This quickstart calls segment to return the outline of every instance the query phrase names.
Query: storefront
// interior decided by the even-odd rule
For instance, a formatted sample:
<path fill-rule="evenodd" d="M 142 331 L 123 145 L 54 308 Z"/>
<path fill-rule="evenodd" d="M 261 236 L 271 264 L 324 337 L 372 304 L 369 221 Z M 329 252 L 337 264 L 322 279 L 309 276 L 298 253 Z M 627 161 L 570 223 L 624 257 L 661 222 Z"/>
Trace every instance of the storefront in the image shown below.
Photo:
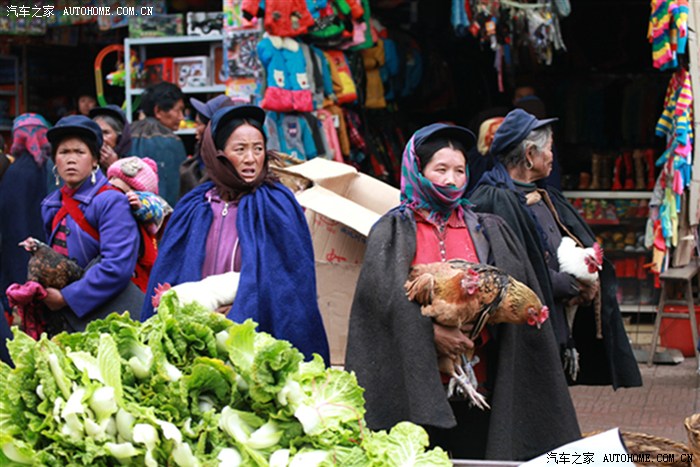
<path fill-rule="evenodd" d="M 678 94 L 698 75 L 679 72 L 696 66 L 697 47 L 691 59 L 676 42 L 677 58 L 659 62 L 658 44 L 648 39 L 650 19 L 654 21 L 648 0 L 546 2 L 542 4 L 519 1 L 342 0 L 280 24 L 270 20 L 274 9 L 287 4 L 267 0 L 267 10 L 256 20 L 243 12 L 239 1 L 226 0 L 223 6 L 215 2 L 149 2 L 149 6 L 103 16 L 86 10 L 64 12 L 51 24 L 6 22 L 15 13 L 10 2 L 0 3 L 0 132 L 9 151 L 12 117 L 25 112 L 39 112 L 52 122 L 76 110 L 78 96 L 87 93 L 106 103 L 122 105 L 131 121 L 138 119 L 138 100 L 146 86 L 164 79 L 179 85 L 187 97 L 203 100 L 225 93 L 237 101 L 258 103 L 268 111 L 267 129 L 277 135 L 274 148 L 300 161 L 322 158 L 345 164 L 346 170 L 320 176 L 300 171 L 306 182 L 335 188 L 340 201 L 371 210 L 375 220 L 397 201 L 401 158 L 406 141 L 417 128 L 436 121 L 453 122 L 477 132 L 483 120 L 504 115 L 516 105 L 560 120 L 553 128 L 557 162 L 561 169 L 555 182 L 588 223 L 618 276 L 617 299 L 632 341 L 650 333 L 659 300 L 658 273 L 670 267 L 687 265 L 697 255 L 698 171 L 689 171 L 694 123 L 687 100 L 679 104 Z M 329 332 L 332 364 L 343 364 L 349 309 L 371 222 L 337 214 L 317 203 L 312 225 L 322 314 Z M 178 133 L 191 156 L 195 149 L 193 110 L 191 105 Z M 362 187 L 385 199 L 361 200 L 346 194 Z M 687 338 L 685 330 L 661 333 L 661 344 Z M 675 142 L 680 119 L 686 126 L 686 140 Z M 678 20 L 676 34 L 687 39 L 688 27 Z M 657 125 L 664 113 L 670 116 L 667 131 Z M 659 186 L 661 172 L 664 186 L 674 185 L 667 197 Z M 666 218 L 656 216 L 660 206 L 666 206 Z M 668 208 L 685 205 L 671 215 Z M 172 16 L 150 15 L 158 11 Z"/>

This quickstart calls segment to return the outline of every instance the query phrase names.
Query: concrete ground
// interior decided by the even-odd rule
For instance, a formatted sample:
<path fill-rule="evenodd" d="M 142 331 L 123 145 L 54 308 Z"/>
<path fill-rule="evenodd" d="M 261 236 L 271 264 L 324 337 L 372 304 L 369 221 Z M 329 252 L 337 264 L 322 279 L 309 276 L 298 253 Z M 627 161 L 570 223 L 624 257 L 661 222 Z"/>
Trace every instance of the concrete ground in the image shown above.
<path fill-rule="evenodd" d="M 639 365 L 643 379 L 643 386 L 639 388 L 620 389 L 613 391 L 611 387 L 577 386 L 570 388 L 582 433 L 619 427 L 621 431 L 638 432 L 670 439 L 687 445 L 687 437 L 683 422 L 687 416 L 700 412 L 700 376 L 698 372 L 698 362 L 693 358 L 687 358 L 678 365 L 658 364 L 648 367 L 645 362 Z"/>

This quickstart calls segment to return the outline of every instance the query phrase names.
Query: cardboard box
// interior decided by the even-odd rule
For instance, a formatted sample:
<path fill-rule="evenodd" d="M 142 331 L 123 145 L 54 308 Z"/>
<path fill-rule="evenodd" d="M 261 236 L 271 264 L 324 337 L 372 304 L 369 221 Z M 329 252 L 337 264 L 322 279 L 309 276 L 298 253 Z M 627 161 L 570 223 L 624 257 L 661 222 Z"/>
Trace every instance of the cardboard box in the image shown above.
<path fill-rule="evenodd" d="M 284 170 L 305 177 L 313 182 L 313 186 L 296 193 L 297 200 L 304 207 L 312 236 L 316 265 L 318 297 L 320 307 L 329 341 L 332 365 L 343 365 L 347 338 L 350 309 L 366 246 L 366 240 L 371 228 L 382 215 L 399 204 L 399 190 L 365 174 L 360 173 L 352 166 L 320 158 L 316 158 L 302 164 Z"/>

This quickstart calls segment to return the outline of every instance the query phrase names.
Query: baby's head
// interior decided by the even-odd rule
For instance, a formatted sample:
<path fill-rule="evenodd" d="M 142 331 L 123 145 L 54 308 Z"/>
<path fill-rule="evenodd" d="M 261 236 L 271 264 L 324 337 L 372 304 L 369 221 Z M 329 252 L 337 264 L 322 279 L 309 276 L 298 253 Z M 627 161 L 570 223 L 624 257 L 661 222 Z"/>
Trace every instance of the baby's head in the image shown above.
<path fill-rule="evenodd" d="M 142 158 L 134 156 L 117 160 L 107 169 L 107 177 L 114 186 L 126 192 L 125 188 L 127 187 L 132 190 L 150 192 L 158 195 L 158 174 L 156 162 L 147 157 Z"/>

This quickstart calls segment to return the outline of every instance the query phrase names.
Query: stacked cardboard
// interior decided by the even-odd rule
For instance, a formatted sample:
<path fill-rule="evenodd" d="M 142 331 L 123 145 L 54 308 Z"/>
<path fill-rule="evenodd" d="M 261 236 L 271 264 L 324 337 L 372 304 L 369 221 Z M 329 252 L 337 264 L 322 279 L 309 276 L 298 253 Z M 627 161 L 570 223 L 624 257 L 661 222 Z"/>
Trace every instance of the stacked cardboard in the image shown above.
<path fill-rule="evenodd" d="M 347 338 L 350 309 L 366 246 L 366 241 L 372 226 L 385 213 L 399 204 L 399 190 L 365 174 L 360 173 L 352 166 L 319 158 L 284 170 L 304 177 L 314 183 L 311 187 L 296 193 L 297 199 L 305 209 L 312 237 L 315 256 L 319 305 L 328 337 L 331 353 L 331 365 L 343 365 Z"/>

